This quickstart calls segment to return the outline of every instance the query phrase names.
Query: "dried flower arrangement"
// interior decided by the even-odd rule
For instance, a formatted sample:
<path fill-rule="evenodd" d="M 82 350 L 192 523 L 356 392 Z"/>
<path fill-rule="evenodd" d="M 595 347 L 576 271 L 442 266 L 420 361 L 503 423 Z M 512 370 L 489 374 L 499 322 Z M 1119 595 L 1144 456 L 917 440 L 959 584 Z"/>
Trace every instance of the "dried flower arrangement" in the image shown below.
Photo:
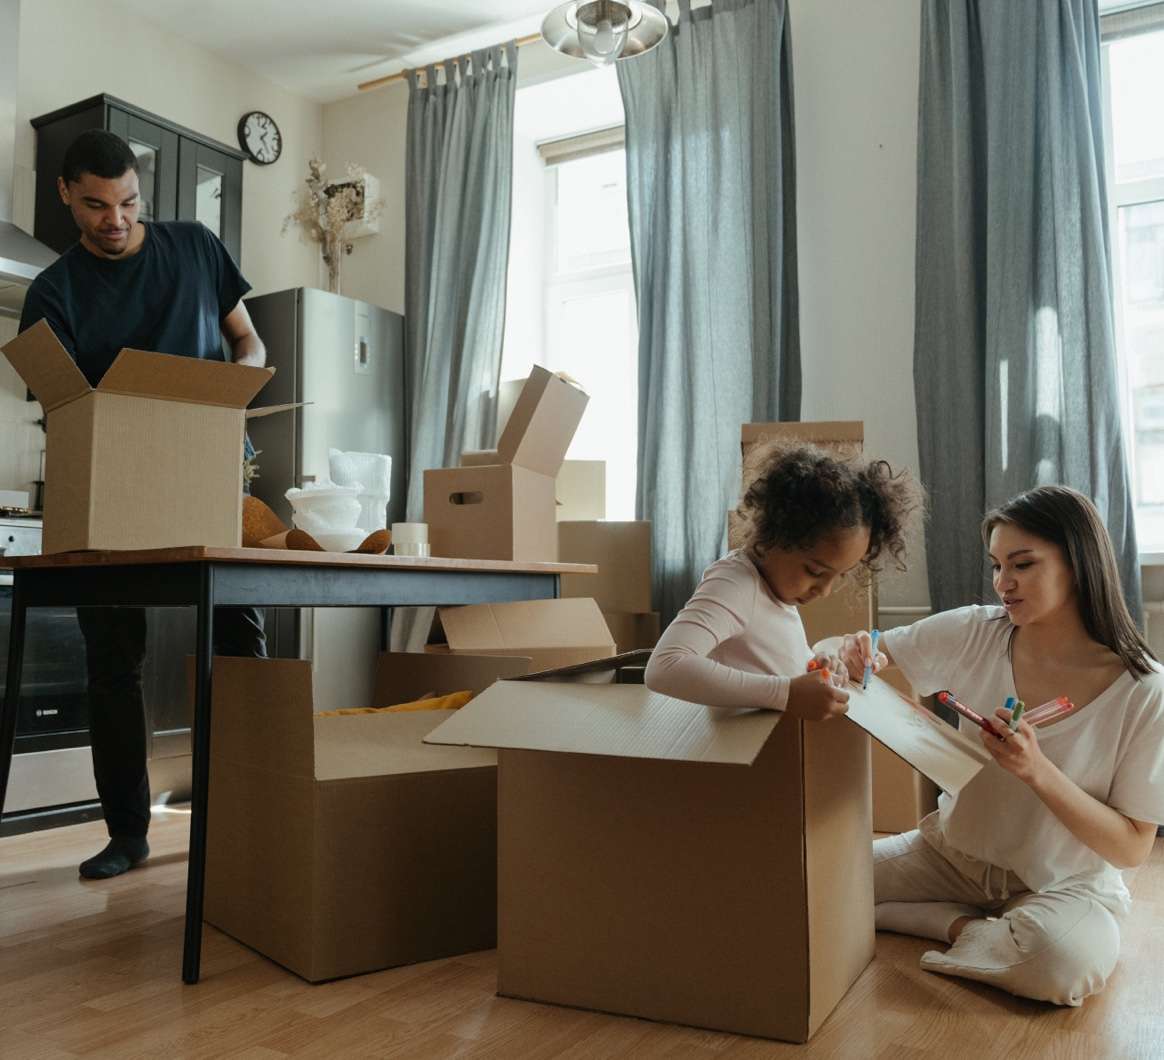
<path fill-rule="evenodd" d="M 307 187 L 296 190 L 294 210 L 284 218 L 283 234 L 293 225 L 298 225 L 309 240 L 321 244 L 321 254 L 328 271 L 328 290 L 338 294 L 340 283 L 340 267 L 342 256 L 352 252 L 352 242 L 345 236 L 349 223 L 357 220 L 372 221 L 380 215 L 383 205 L 380 198 L 364 203 L 364 168 L 352 163 L 346 165 L 346 180 L 330 184 L 326 180 L 326 164 L 315 158 L 308 161 L 308 175 L 304 182 Z"/>

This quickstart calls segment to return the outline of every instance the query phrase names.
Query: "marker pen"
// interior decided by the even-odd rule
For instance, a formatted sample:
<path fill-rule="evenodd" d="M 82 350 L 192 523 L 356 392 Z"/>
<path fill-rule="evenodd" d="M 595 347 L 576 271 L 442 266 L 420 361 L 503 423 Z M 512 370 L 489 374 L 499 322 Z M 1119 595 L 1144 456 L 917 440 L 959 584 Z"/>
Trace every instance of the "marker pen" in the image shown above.
<path fill-rule="evenodd" d="M 879 630 L 874 629 L 871 634 L 871 644 L 870 659 L 865 664 L 862 683 L 862 688 L 867 690 L 868 681 L 872 673 L 873 665 L 873 661 L 876 657 L 877 650 L 880 634 Z"/>
<path fill-rule="evenodd" d="M 938 702 L 950 707 L 960 714 L 981 727 L 985 731 L 995 736 L 999 739 L 1005 738 L 995 731 L 987 721 L 978 713 L 960 702 L 948 691 L 939 691 L 937 695 Z"/>
<path fill-rule="evenodd" d="M 1009 723 L 1010 732 L 1017 732 L 1019 727 L 1019 722 L 1025 709 L 1025 704 L 1022 700 L 1018 700 L 1017 704 L 1013 707 Z M 1008 702 L 1013 702 L 1013 700 L 1008 700 Z"/>

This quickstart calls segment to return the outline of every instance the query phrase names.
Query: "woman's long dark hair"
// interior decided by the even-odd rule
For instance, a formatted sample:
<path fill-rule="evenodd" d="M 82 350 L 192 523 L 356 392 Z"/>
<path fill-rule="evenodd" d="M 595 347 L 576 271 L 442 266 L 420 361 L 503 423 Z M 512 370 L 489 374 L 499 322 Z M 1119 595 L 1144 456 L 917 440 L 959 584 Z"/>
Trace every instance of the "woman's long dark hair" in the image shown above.
<path fill-rule="evenodd" d="M 991 531 L 1000 524 L 1012 525 L 1061 548 L 1072 570 L 1079 609 L 1085 628 L 1093 640 L 1107 647 L 1119 657 L 1127 670 L 1136 677 L 1153 672 L 1148 660 L 1156 658 L 1132 620 L 1124 598 L 1114 551 L 1109 535 L 1094 504 L 1083 494 L 1066 486 L 1050 485 L 1029 490 L 986 514 L 982 524 L 982 537 L 988 548 Z"/>

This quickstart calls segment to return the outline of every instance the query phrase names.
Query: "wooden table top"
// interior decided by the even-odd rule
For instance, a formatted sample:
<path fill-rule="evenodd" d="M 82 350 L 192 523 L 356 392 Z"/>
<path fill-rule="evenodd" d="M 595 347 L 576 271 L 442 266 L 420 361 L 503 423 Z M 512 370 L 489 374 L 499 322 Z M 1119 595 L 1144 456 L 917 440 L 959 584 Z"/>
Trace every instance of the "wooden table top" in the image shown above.
<path fill-rule="evenodd" d="M 593 564 L 377 555 L 256 548 L 234 548 L 195 546 L 184 546 L 160 549 L 136 550 L 84 551 L 32 556 L 7 557 L 0 561 L 0 566 L 17 570 L 68 567 L 150 565 L 212 562 L 314 567 L 354 567 L 381 570 L 428 570 L 439 571 L 552 574 L 596 574 L 599 568 Z"/>

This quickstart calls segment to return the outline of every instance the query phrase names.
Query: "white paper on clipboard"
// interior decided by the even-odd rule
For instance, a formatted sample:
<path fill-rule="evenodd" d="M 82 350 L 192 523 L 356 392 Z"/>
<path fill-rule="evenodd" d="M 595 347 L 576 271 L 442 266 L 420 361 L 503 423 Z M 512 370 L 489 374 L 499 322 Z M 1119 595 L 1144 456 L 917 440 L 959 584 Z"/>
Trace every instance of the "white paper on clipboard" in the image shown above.
<path fill-rule="evenodd" d="M 971 738 L 925 709 L 911 702 L 880 678 L 872 676 L 867 689 L 863 690 L 859 682 L 850 682 L 846 689 L 849 693 L 848 718 L 948 793 L 957 794 L 991 759 L 989 753 Z M 830 638 L 819 643 L 814 650 L 831 654 L 839 650 L 840 638 Z"/>

